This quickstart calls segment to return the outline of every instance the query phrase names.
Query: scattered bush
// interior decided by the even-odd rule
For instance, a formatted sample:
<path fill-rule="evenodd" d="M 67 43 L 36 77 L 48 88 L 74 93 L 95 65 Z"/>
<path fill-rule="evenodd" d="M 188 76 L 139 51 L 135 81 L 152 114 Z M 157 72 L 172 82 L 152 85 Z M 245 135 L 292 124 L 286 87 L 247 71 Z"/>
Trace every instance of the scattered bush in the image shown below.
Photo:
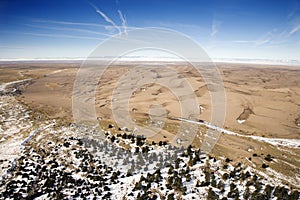
<path fill-rule="evenodd" d="M 268 162 L 272 161 L 272 157 L 269 153 L 264 159 L 267 161 L 270 161 Z"/>
<path fill-rule="evenodd" d="M 264 168 L 264 169 L 269 167 L 270 166 L 264 163 L 262 164 L 262 168 Z"/>

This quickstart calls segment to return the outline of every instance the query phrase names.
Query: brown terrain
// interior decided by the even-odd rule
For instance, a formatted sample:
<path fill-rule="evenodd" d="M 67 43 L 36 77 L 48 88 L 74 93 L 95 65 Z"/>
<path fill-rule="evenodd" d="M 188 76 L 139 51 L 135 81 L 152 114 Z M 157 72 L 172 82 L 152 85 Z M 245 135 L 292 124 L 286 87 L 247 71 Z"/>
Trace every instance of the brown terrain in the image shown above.
<path fill-rule="evenodd" d="M 224 85 L 226 93 L 226 116 L 224 125 L 225 129 L 244 135 L 272 138 L 300 139 L 300 67 L 245 64 L 231 64 L 217 63 Z M 28 105 L 34 110 L 40 110 L 51 118 L 63 118 L 72 123 L 72 91 L 79 64 L 62 64 L 54 63 L 40 64 L 36 63 L 22 64 L 3 64 L 0 68 L 0 79 L 2 83 L 29 78 L 33 78 L 32 84 L 28 85 L 19 98 L 24 103 Z M 294 176 L 299 182 L 300 166 L 300 148 L 291 148 L 273 145 L 252 139 L 233 135 L 222 134 L 211 153 L 220 157 L 228 157 L 236 162 L 241 161 L 252 166 L 261 166 L 267 154 L 271 154 L 275 159 L 270 165 L 274 171 L 290 176 Z M 136 87 L 129 100 L 129 113 L 139 126 L 148 126 L 151 122 L 149 115 L 149 110 L 153 104 L 163 106 L 168 117 L 160 133 L 150 138 L 157 141 L 161 140 L 170 141 L 177 132 L 179 121 L 172 119 L 181 116 L 181 112 L 177 97 L 166 87 L 156 84 L 145 84 L 147 85 Z M 119 80 L 133 67 L 128 64 L 111 67 L 104 72 L 96 91 L 96 110 L 100 125 L 105 129 L 111 123 L 115 124 L 112 115 L 112 94 Z M 183 64 L 171 66 L 187 79 L 193 89 L 198 102 L 200 106 L 198 120 L 211 121 L 211 97 L 203 78 L 191 67 Z M 201 142 L 205 134 L 206 128 L 201 125 L 193 144 L 201 146 Z"/>

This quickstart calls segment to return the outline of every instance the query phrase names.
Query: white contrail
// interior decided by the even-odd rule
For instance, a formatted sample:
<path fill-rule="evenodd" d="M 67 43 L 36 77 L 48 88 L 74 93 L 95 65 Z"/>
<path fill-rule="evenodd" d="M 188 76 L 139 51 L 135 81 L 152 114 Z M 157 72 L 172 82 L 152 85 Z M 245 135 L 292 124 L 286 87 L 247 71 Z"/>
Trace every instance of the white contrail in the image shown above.
<path fill-rule="evenodd" d="M 116 28 L 119 32 L 120 33 L 121 33 L 121 29 L 106 15 L 101 11 L 98 9 L 95 11 L 100 14 L 105 20 L 106 21 L 111 24 L 112 24 L 114 28 Z"/>
<path fill-rule="evenodd" d="M 300 24 L 299 24 L 293 28 L 289 33 L 289 35 L 291 35 L 299 31 L 300 29 Z"/>
<path fill-rule="evenodd" d="M 89 2 L 91 6 L 95 9 L 97 13 L 101 15 L 106 22 L 110 23 L 113 27 L 119 31 L 120 34 L 121 32 L 121 30 L 119 26 L 117 26 L 115 22 L 111 19 L 104 13 L 96 7 L 96 6 Z"/>
<path fill-rule="evenodd" d="M 212 37 L 216 35 L 214 34 L 217 34 L 219 31 L 220 22 L 215 20 L 213 20 L 211 30 L 211 35 Z"/>
<path fill-rule="evenodd" d="M 122 22 L 122 26 L 124 30 L 124 32 L 127 36 L 127 25 L 126 16 L 122 14 L 123 13 L 119 10 L 118 9 L 119 16 Z"/>

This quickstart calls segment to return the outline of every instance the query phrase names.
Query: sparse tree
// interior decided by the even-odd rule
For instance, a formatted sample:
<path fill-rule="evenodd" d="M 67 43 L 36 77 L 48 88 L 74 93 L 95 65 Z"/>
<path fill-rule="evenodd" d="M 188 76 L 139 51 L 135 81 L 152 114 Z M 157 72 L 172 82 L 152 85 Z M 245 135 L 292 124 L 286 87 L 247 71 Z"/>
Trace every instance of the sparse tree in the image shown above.
<path fill-rule="evenodd" d="M 219 196 L 213 191 L 211 187 L 210 187 L 208 191 L 207 198 L 207 200 L 218 200 L 219 198 Z"/>

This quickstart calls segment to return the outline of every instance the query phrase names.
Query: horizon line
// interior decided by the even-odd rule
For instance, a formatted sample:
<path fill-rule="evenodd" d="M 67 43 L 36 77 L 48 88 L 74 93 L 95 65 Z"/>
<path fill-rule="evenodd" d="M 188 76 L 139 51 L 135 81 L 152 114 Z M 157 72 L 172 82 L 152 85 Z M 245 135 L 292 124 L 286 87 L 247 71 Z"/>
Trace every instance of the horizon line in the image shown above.
<path fill-rule="evenodd" d="M 217 63 L 221 63 L 252 64 L 281 65 L 300 66 L 300 60 L 294 59 L 263 59 L 257 58 L 259 59 L 241 58 L 210 58 L 212 62 Z M 89 59 L 89 57 L 62 57 L 58 58 L 52 57 L 54 58 L 0 58 L 0 63 L 11 62 L 43 62 L 41 61 L 50 62 L 60 61 L 63 62 L 81 62 L 85 61 Z M 127 57 L 125 58 L 123 57 L 115 61 L 124 62 L 179 62 L 185 62 L 187 61 L 181 59 L 170 57 L 150 57 L 135 56 L 131 57 Z M 109 57 L 105 56 L 107 57 L 96 57 L 91 59 L 99 59 L 99 61 L 104 61 L 109 59 L 107 58 L 119 58 L 114 56 Z M 203 62 L 205 61 L 201 61 L 198 60 L 194 62 Z"/>

